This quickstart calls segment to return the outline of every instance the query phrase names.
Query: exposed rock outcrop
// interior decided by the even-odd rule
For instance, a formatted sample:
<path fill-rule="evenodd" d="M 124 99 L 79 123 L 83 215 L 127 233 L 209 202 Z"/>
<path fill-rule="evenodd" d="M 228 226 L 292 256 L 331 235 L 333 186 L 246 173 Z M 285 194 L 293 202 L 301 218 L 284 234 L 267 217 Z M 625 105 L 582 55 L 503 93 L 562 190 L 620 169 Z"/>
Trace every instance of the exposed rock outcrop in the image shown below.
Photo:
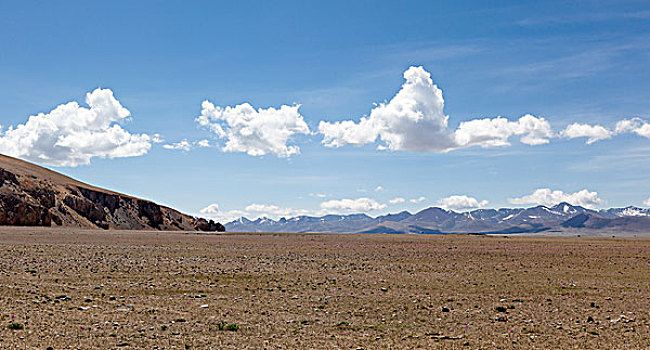
<path fill-rule="evenodd" d="M 225 227 L 220 223 L 212 221 L 214 220 L 208 220 L 210 221 L 201 218 L 197 220 L 197 224 L 196 225 L 198 230 L 203 231 L 216 231 L 221 232 L 225 231 Z"/>
<path fill-rule="evenodd" d="M 48 209 L 40 205 L 34 205 L 23 200 L 19 197 L 4 194 L 0 194 L 0 224 L 9 225 L 34 226 L 51 226 L 52 216 Z"/>
<path fill-rule="evenodd" d="M 219 223 L 189 216 L 167 207 L 145 200 L 98 188 L 79 182 L 63 175 L 24 161 L 0 155 L 0 225 L 89 227 L 90 228 L 141 230 L 139 229 L 197 231 L 225 231 L 225 227 Z"/>

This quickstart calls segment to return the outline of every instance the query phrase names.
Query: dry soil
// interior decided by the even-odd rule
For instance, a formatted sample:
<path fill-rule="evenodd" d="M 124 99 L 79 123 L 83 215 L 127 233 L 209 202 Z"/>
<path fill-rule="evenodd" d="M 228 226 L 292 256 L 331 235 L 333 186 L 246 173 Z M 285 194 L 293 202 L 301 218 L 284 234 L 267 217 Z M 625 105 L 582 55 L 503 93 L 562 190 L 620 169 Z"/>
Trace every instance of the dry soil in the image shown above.
<path fill-rule="evenodd" d="M 0 228 L 0 349 L 88 349 L 92 348 L 201 349 L 433 349 L 558 349 L 581 348 L 604 349 L 647 349 L 650 345 L 650 240 L 642 239 L 403 235 L 273 234 L 224 234 L 220 235 L 26 228 Z"/>

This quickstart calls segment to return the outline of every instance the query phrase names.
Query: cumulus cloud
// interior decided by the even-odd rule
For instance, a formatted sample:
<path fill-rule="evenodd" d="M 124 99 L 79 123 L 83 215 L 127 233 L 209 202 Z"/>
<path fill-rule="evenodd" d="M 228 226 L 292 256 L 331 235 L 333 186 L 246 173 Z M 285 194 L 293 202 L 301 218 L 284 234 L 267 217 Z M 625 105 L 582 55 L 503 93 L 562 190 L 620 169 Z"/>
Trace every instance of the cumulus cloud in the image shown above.
<path fill-rule="evenodd" d="M 513 122 L 501 117 L 472 120 L 461 123 L 456 132 L 448 129 L 448 117 L 444 113 L 444 101 L 441 89 L 433 83 L 430 73 L 422 67 L 411 66 L 404 73 L 405 82 L 394 97 L 388 102 L 377 105 L 367 117 L 362 117 L 358 123 L 351 121 L 328 122 L 322 121 L 319 125 L 319 131 L 323 136 L 322 144 L 329 147 L 340 147 L 347 144 L 360 145 L 375 142 L 378 138 L 381 142 L 379 149 L 401 150 L 421 152 L 444 152 L 455 149 L 475 146 L 486 147 L 505 146 L 510 144 L 508 140 L 512 136 L 520 136 L 520 142 L 530 145 L 546 144 L 553 135 L 550 125 L 545 119 L 526 114 L 518 120 Z"/>
<path fill-rule="evenodd" d="M 200 210 L 200 213 L 204 216 L 226 223 L 244 217 L 253 220 L 262 217 L 266 217 L 274 219 L 278 219 L 282 217 L 293 217 L 310 214 L 310 210 L 303 209 L 283 208 L 276 205 L 268 204 L 251 204 L 246 206 L 244 210 L 232 210 L 222 211 L 217 203 L 213 203 Z"/>
<path fill-rule="evenodd" d="M 204 139 L 197 142 L 198 146 L 204 148 L 210 147 L 211 146 L 209 140 Z"/>
<path fill-rule="evenodd" d="M 516 198 L 511 198 L 507 200 L 513 204 L 533 204 L 551 206 L 564 202 L 592 209 L 603 203 L 603 200 L 599 197 L 597 192 L 585 189 L 571 193 L 566 193 L 560 190 L 552 190 L 548 188 L 536 189 L 532 194 L 531 194 Z"/>
<path fill-rule="evenodd" d="M 298 110 L 300 105 L 289 106 L 284 104 L 278 109 L 271 107 L 266 109 L 260 108 L 256 110 L 250 104 L 245 103 L 231 107 L 216 106 L 207 100 L 202 103 L 201 115 L 195 119 L 199 125 L 208 129 L 219 138 L 227 140 L 222 148 L 223 152 L 243 152 L 253 156 L 259 156 L 270 154 L 285 158 L 300 152 L 299 146 L 288 144 L 293 136 L 297 134 L 309 134 L 310 130 Z"/>
<path fill-rule="evenodd" d="M 600 125 L 593 125 L 574 123 L 569 125 L 560 133 L 562 137 L 571 139 L 576 138 L 587 138 L 586 144 L 591 144 L 598 141 L 611 138 L 614 133 Z"/>
<path fill-rule="evenodd" d="M 643 202 L 643 205 L 648 206 L 650 206 L 650 196 L 648 199 Z"/>
<path fill-rule="evenodd" d="M 200 213 L 205 214 L 216 214 L 220 212 L 219 207 L 220 206 L 216 203 L 213 203 L 204 208 L 200 210 Z"/>
<path fill-rule="evenodd" d="M 426 197 L 422 196 L 421 196 L 417 198 L 410 199 L 409 202 L 414 203 L 418 203 L 422 202 L 426 200 Z"/>
<path fill-rule="evenodd" d="M 619 121 L 616 125 L 616 130 L 615 128 L 616 133 L 631 132 L 643 137 L 650 138 L 650 123 L 645 121 L 640 118 L 632 118 L 630 119 L 626 119 Z"/>
<path fill-rule="evenodd" d="M 373 190 L 376 192 L 382 191 L 384 188 L 382 186 L 378 186 Z"/>
<path fill-rule="evenodd" d="M 261 213 L 265 216 L 276 218 L 281 217 L 287 217 L 305 215 L 309 214 L 309 210 L 302 209 L 282 208 L 275 205 L 259 204 L 251 204 L 244 209 L 249 212 Z"/>
<path fill-rule="evenodd" d="M 485 207 L 489 202 L 485 200 L 480 201 L 473 197 L 470 197 L 466 195 L 453 195 L 448 197 L 440 199 L 437 203 L 442 207 L 448 209 L 459 210 L 476 209 L 481 207 Z"/>
<path fill-rule="evenodd" d="M 559 134 L 563 137 L 572 139 L 583 137 L 587 138 L 586 144 L 589 144 L 613 137 L 615 135 L 626 133 L 633 133 L 643 137 L 650 138 L 650 123 L 647 122 L 640 118 L 636 117 L 636 118 L 625 119 L 618 121 L 614 129 L 612 130 L 600 125 L 594 125 L 575 123 L 571 124 Z"/>
<path fill-rule="evenodd" d="M 367 212 L 386 208 L 386 205 L 378 202 L 376 200 L 365 197 L 354 199 L 348 199 L 332 200 L 321 203 L 320 206 L 324 211 L 333 211 L 337 212 L 341 211 L 352 212 Z"/>
<path fill-rule="evenodd" d="M 444 115 L 444 101 L 441 89 L 434 85 L 429 73 L 421 67 L 411 67 L 403 73 L 405 82 L 399 92 L 388 103 L 381 103 L 372 109 L 368 117 L 364 117 L 357 123 L 350 121 L 344 121 L 331 123 L 322 121 L 319 125 L 319 131 L 324 135 L 323 144 L 329 147 L 339 147 L 347 144 L 360 145 L 375 142 L 378 138 L 384 143 L 379 148 L 387 148 L 391 150 L 430 151 L 437 151 L 446 150 L 453 147 L 453 135 L 447 128 L 448 117 Z"/>
<path fill-rule="evenodd" d="M 390 204 L 396 204 L 405 203 L 405 199 L 401 197 L 396 197 L 390 200 L 389 201 Z"/>
<path fill-rule="evenodd" d="M 75 101 L 60 105 L 49 112 L 29 117 L 26 123 L 10 127 L 5 131 L 0 133 L 0 153 L 53 166 L 74 166 L 89 164 L 93 157 L 110 158 L 131 157 L 144 155 L 150 150 L 151 146 L 159 137 L 152 138 L 146 134 L 132 134 L 117 124 L 126 121 L 130 116 L 130 111 L 123 107 L 110 90 L 98 88 L 86 95 L 87 108 L 81 106 Z"/>
<path fill-rule="evenodd" d="M 226 223 L 247 215 L 249 213 L 239 210 L 221 211 L 217 203 L 213 203 L 204 208 L 199 211 L 204 216 L 222 223 Z"/>
<path fill-rule="evenodd" d="M 549 143 L 549 138 L 554 137 L 550 124 L 543 118 L 528 114 L 523 116 L 514 122 L 502 117 L 479 119 L 461 122 L 458 128 L 455 132 L 455 138 L 456 148 L 464 148 L 473 146 L 477 146 L 485 148 L 493 147 L 510 146 L 509 138 L 512 136 L 520 136 L 520 142 L 530 145 L 539 145 Z"/>
<path fill-rule="evenodd" d="M 176 150 L 189 151 L 191 148 L 191 144 L 186 140 L 188 139 L 185 139 L 181 141 L 176 143 L 168 144 L 163 145 L 162 147 L 169 150 Z"/>
<path fill-rule="evenodd" d="M 254 204 L 250 204 L 252 205 L 248 205 L 245 209 L 248 211 L 260 212 L 275 211 L 279 209 L 279 207 L 274 205 Z"/>

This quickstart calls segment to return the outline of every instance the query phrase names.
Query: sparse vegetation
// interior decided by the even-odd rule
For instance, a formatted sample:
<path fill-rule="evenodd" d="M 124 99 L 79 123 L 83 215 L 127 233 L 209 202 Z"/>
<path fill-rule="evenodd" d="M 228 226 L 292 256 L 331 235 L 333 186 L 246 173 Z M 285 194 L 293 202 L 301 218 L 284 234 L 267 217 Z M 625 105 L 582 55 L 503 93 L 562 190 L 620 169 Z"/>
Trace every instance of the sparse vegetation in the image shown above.
<path fill-rule="evenodd" d="M 24 329 L 24 325 L 20 323 L 16 322 L 13 322 L 8 325 L 8 327 L 9 329 L 14 330 L 20 330 Z"/>
<path fill-rule="evenodd" d="M 20 321 L 31 333 L 5 327 L 0 330 L 1 347 L 44 348 L 38 339 L 52 339 L 51 348 L 185 348 L 287 348 L 373 348 L 392 343 L 397 348 L 620 348 L 645 348 L 650 341 L 650 319 L 644 312 L 650 305 L 646 282 L 650 279 L 650 239 L 574 239 L 468 236 L 336 235 L 267 234 L 206 236 L 164 233 L 68 231 L 27 228 L 0 228 L 0 251 L 15 258 L 0 260 L 0 271 L 17 271 L 0 275 L 0 297 L 6 310 L 17 310 L 4 316 L 10 323 Z M 38 277 L 30 276 L 15 266 L 26 266 L 38 272 Z M 30 316 L 28 326 L 22 320 L 24 313 Z"/>
<path fill-rule="evenodd" d="M 225 330 L 228 331 L 238 331 L 240 326 L 235 323 L 231 323 L 229 324 L 227 323 L 222 321 L 217 324 L 219 330 L 221 331 Z"/>
<path fill-rule="evenodd" d="M 239 330 L 239 326 L 235 323 L 230 323 L 232 324 L 229 324 L 224 328 L 228 331 L 237 331 Z"/>

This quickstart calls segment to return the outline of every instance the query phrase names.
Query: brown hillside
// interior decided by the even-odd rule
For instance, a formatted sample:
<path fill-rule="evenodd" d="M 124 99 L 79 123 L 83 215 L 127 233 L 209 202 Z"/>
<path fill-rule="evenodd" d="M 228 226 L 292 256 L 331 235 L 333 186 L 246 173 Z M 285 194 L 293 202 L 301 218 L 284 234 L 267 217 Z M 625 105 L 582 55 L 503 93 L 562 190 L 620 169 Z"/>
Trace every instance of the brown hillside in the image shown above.
<path fill-rule="evenodd" d="M 173 209 L 145 200 L 92 186 L 40 166 L 8 156 L 0 155 L 0 225 L 43 226 L 60 226 L 113 229 L 141 230 L 139 229 L 222 231 L 223 226 L 210 220 L 198 219 L 181 213 Z"/>

